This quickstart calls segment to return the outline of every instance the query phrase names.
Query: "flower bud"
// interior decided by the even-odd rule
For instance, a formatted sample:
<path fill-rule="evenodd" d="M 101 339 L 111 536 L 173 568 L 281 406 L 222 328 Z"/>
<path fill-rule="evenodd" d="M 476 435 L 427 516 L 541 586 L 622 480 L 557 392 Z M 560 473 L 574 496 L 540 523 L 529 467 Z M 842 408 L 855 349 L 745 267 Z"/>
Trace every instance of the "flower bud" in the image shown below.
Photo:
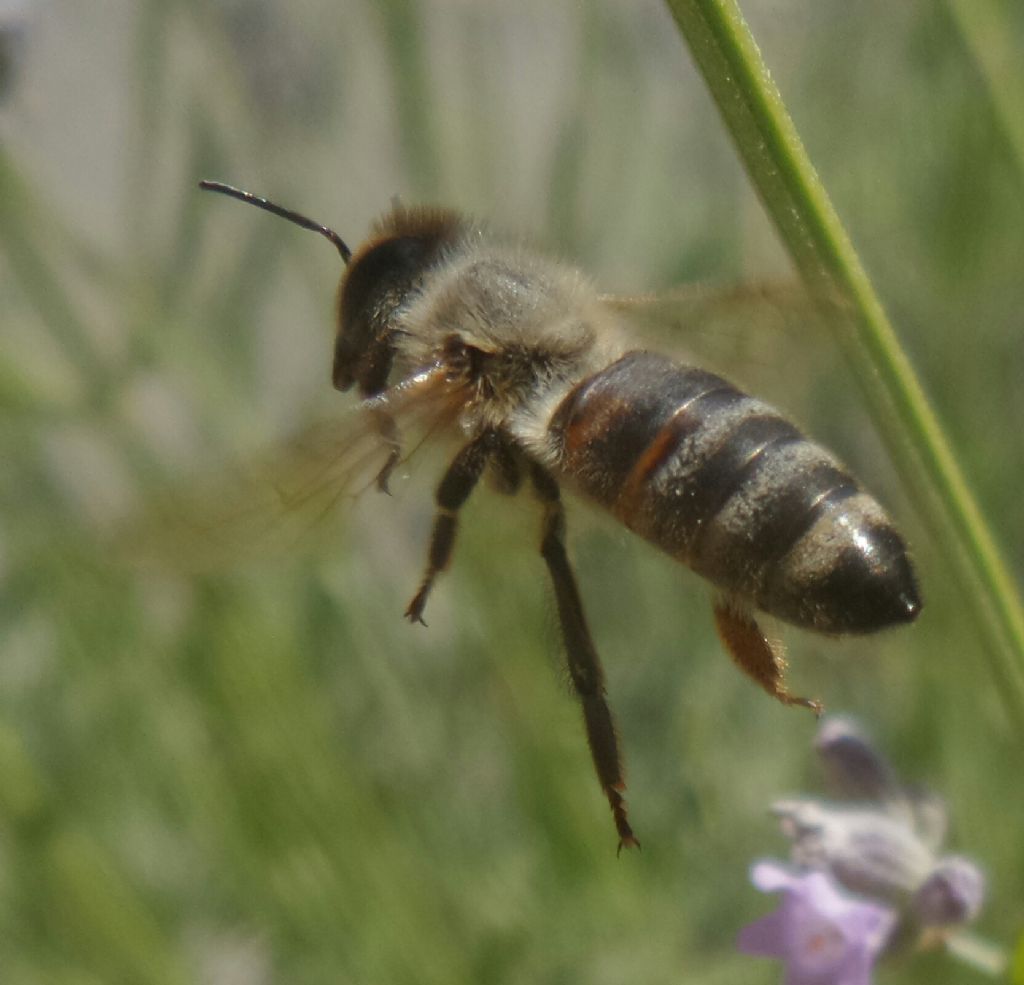
<path fill-rule="evenodd" d="M 879 810 L 846 807 L 812 800 L 778 801 L 771 810 L 780 819 L 782 831 L 792 842 L 791 858 L 798 866 L 828 870 L 845 889 L 902 906 L 908 901 L 933 869 L 935 861 L 932 852 L 903 820 Z"/>
<path fill-rule="evenodd" d="M 892 767 L 860 728 L 848 718 L 836 717 L 827 719 L 820 726 L 814 745 L 824 770 L 827 784 L 832 794 L 840 799 L 879 802 L 900 796 L 901 791 Z"/>
<path fill-rule="evenodd" d="M 923 927 L 947 927 L 969 923 L 979 914 L 984 897 L 985 881 L 980 869 L 969 860 L 960 856 L 947 856 L 940 861 L 919 888 L 911 903 L 912 912 Z"/>

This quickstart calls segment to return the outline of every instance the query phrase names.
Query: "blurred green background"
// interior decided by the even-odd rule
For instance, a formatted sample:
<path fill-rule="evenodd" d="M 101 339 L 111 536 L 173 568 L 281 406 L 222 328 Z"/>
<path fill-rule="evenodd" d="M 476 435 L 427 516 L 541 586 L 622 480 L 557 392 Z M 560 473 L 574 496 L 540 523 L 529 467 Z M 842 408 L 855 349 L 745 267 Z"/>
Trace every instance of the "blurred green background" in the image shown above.
<path fill-rule="evenodd" d="M 631 815 L 645 849 L 620 857 L 562 669 L 551 600 L 537 555 L 535 510 L 482 491 L 468 506 L 456 563 L 432 597 L 427 631 L 400 618 L 422 570 L 438 461 L 424 461 L 387 499 L 371 495 L 309 548 L 210 573 L 112 563 L 117 531 L 164 490 L 263 448 L 346 403 L 328 384 L 337 257 L 319 238 L 194 188 L 200 176 L 226 179 L 311 214 L 356 244 L 392 196 L 454 205 L 581 263 L 611 292 L 650 291 L 686 281 L 789 279 L 789 267 L 667 14 L 655 0 L 499 3 L 494 0 L 47 2 L 4 6 L 0 130 L 0 981 L 16 983 L 457 983 L 776 982 L 778 967 L 734 953 L 735 932 L 771 905 L 747 884 L 748 863 L 786 848 L 765 808 L 778 795 L 815 788 L 812 716 L 775 705 L 731 668 L 714 637 L 705 585 L 580 504 L 570 505 L 570 537 L 627 755 Z M 1024 42 L 1020 4 L 747 0 L 744 10 L 805 142 L 891 313 L 1017 577 L 1023 573 L 1024 365 L 1024 88 L 1011 56 Z M 832 446 L 889 506 L 914 546 L 927 606 L 915 627 L 870 640 L 833 642 L 779 627 L 791 648 L 794 688 L 861 718 L 904 772 L 948 797 L 954 846 L 989 870 L 992 892 L 978 932 L 1010 946 L 1024 923 L 1021 752 L 948 576 L 827 341 L 750 324 L 737 331 L 740 379 L 772 397 Z M 882 969 L 881 982 L 977 982 L 979 974 L 934 954 Z"/>

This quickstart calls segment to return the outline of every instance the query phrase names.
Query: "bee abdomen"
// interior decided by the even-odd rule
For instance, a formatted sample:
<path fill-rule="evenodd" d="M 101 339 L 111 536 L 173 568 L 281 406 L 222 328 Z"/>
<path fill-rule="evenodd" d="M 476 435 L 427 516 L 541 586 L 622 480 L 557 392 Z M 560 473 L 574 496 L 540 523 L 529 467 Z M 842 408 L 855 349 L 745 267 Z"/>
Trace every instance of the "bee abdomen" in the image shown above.
<path fill-rule="evenodd" d="M 720 587 L 787 621 L 825 632 L 867 632 L 915 617 L 920 605 L 905 546 L 881 508 L 831 456 L 770 407 L 742 393 L 719 376 L 648 352 L 632 352 L 577 385 L 560 404 L 549 425 L 563 472 L 584 492 L 614 513 L 627 526 Z"/>

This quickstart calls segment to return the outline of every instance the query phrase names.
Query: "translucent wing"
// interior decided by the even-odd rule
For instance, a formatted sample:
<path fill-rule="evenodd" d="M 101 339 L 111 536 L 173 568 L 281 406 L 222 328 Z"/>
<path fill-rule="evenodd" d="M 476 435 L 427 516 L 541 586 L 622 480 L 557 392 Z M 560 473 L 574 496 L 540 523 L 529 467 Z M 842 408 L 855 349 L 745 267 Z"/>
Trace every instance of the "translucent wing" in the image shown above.
<path fill-rule="evenodd" d="M 408 460 L 423 444 L 451 431 L 465 400 L 459 387 L 449 382 L 440 366 L 424 372 L 333 419 L 312 424 L 282 444 L 257 457 L 167 492 L 153 503 L 120 534 L 117 553 L 130 562 L 189 569 L 217 568 L 284 553 L 313 542 L 310 536 L 325 518 L 377 484 L 388 466 Z"/>
<path fill-rule="evenodd" d="M 628 322 L 646 344 L 723 375 L 756 394 L 783 405 L 791 402 L 794 379 L 821 378 L 831 365 L 836 353 L 830 342 L 828 320 L 840 315 L 813 298 L 797 282 L 751 282 L 728 285 L 691 284 L 656 294 L 602 297 L 602 301 Z"/>

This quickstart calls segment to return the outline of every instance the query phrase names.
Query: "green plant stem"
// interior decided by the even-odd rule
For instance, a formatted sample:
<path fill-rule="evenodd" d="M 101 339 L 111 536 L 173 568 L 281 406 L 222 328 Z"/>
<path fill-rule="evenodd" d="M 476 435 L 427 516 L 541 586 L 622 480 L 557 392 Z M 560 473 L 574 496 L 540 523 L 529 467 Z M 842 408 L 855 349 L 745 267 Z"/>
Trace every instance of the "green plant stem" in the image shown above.
<path fill-rule="evenodd" d="M 984 649 L 1011 718 L 1024 731 L 1024 612 L 1020 597 L 942 431 L 879 300 L 805 150 L 735 0 L 666 0 L 730 131 L 759 194 L 809 289 L 825 304 L 840 307 L 843 317 L 829 319 L 864 391 L 872 414 L 908 487 L 914 492 L 923 516 L 944 553 L 951 578 L 965 589 L 964 598 L 987 645 Z"/>

